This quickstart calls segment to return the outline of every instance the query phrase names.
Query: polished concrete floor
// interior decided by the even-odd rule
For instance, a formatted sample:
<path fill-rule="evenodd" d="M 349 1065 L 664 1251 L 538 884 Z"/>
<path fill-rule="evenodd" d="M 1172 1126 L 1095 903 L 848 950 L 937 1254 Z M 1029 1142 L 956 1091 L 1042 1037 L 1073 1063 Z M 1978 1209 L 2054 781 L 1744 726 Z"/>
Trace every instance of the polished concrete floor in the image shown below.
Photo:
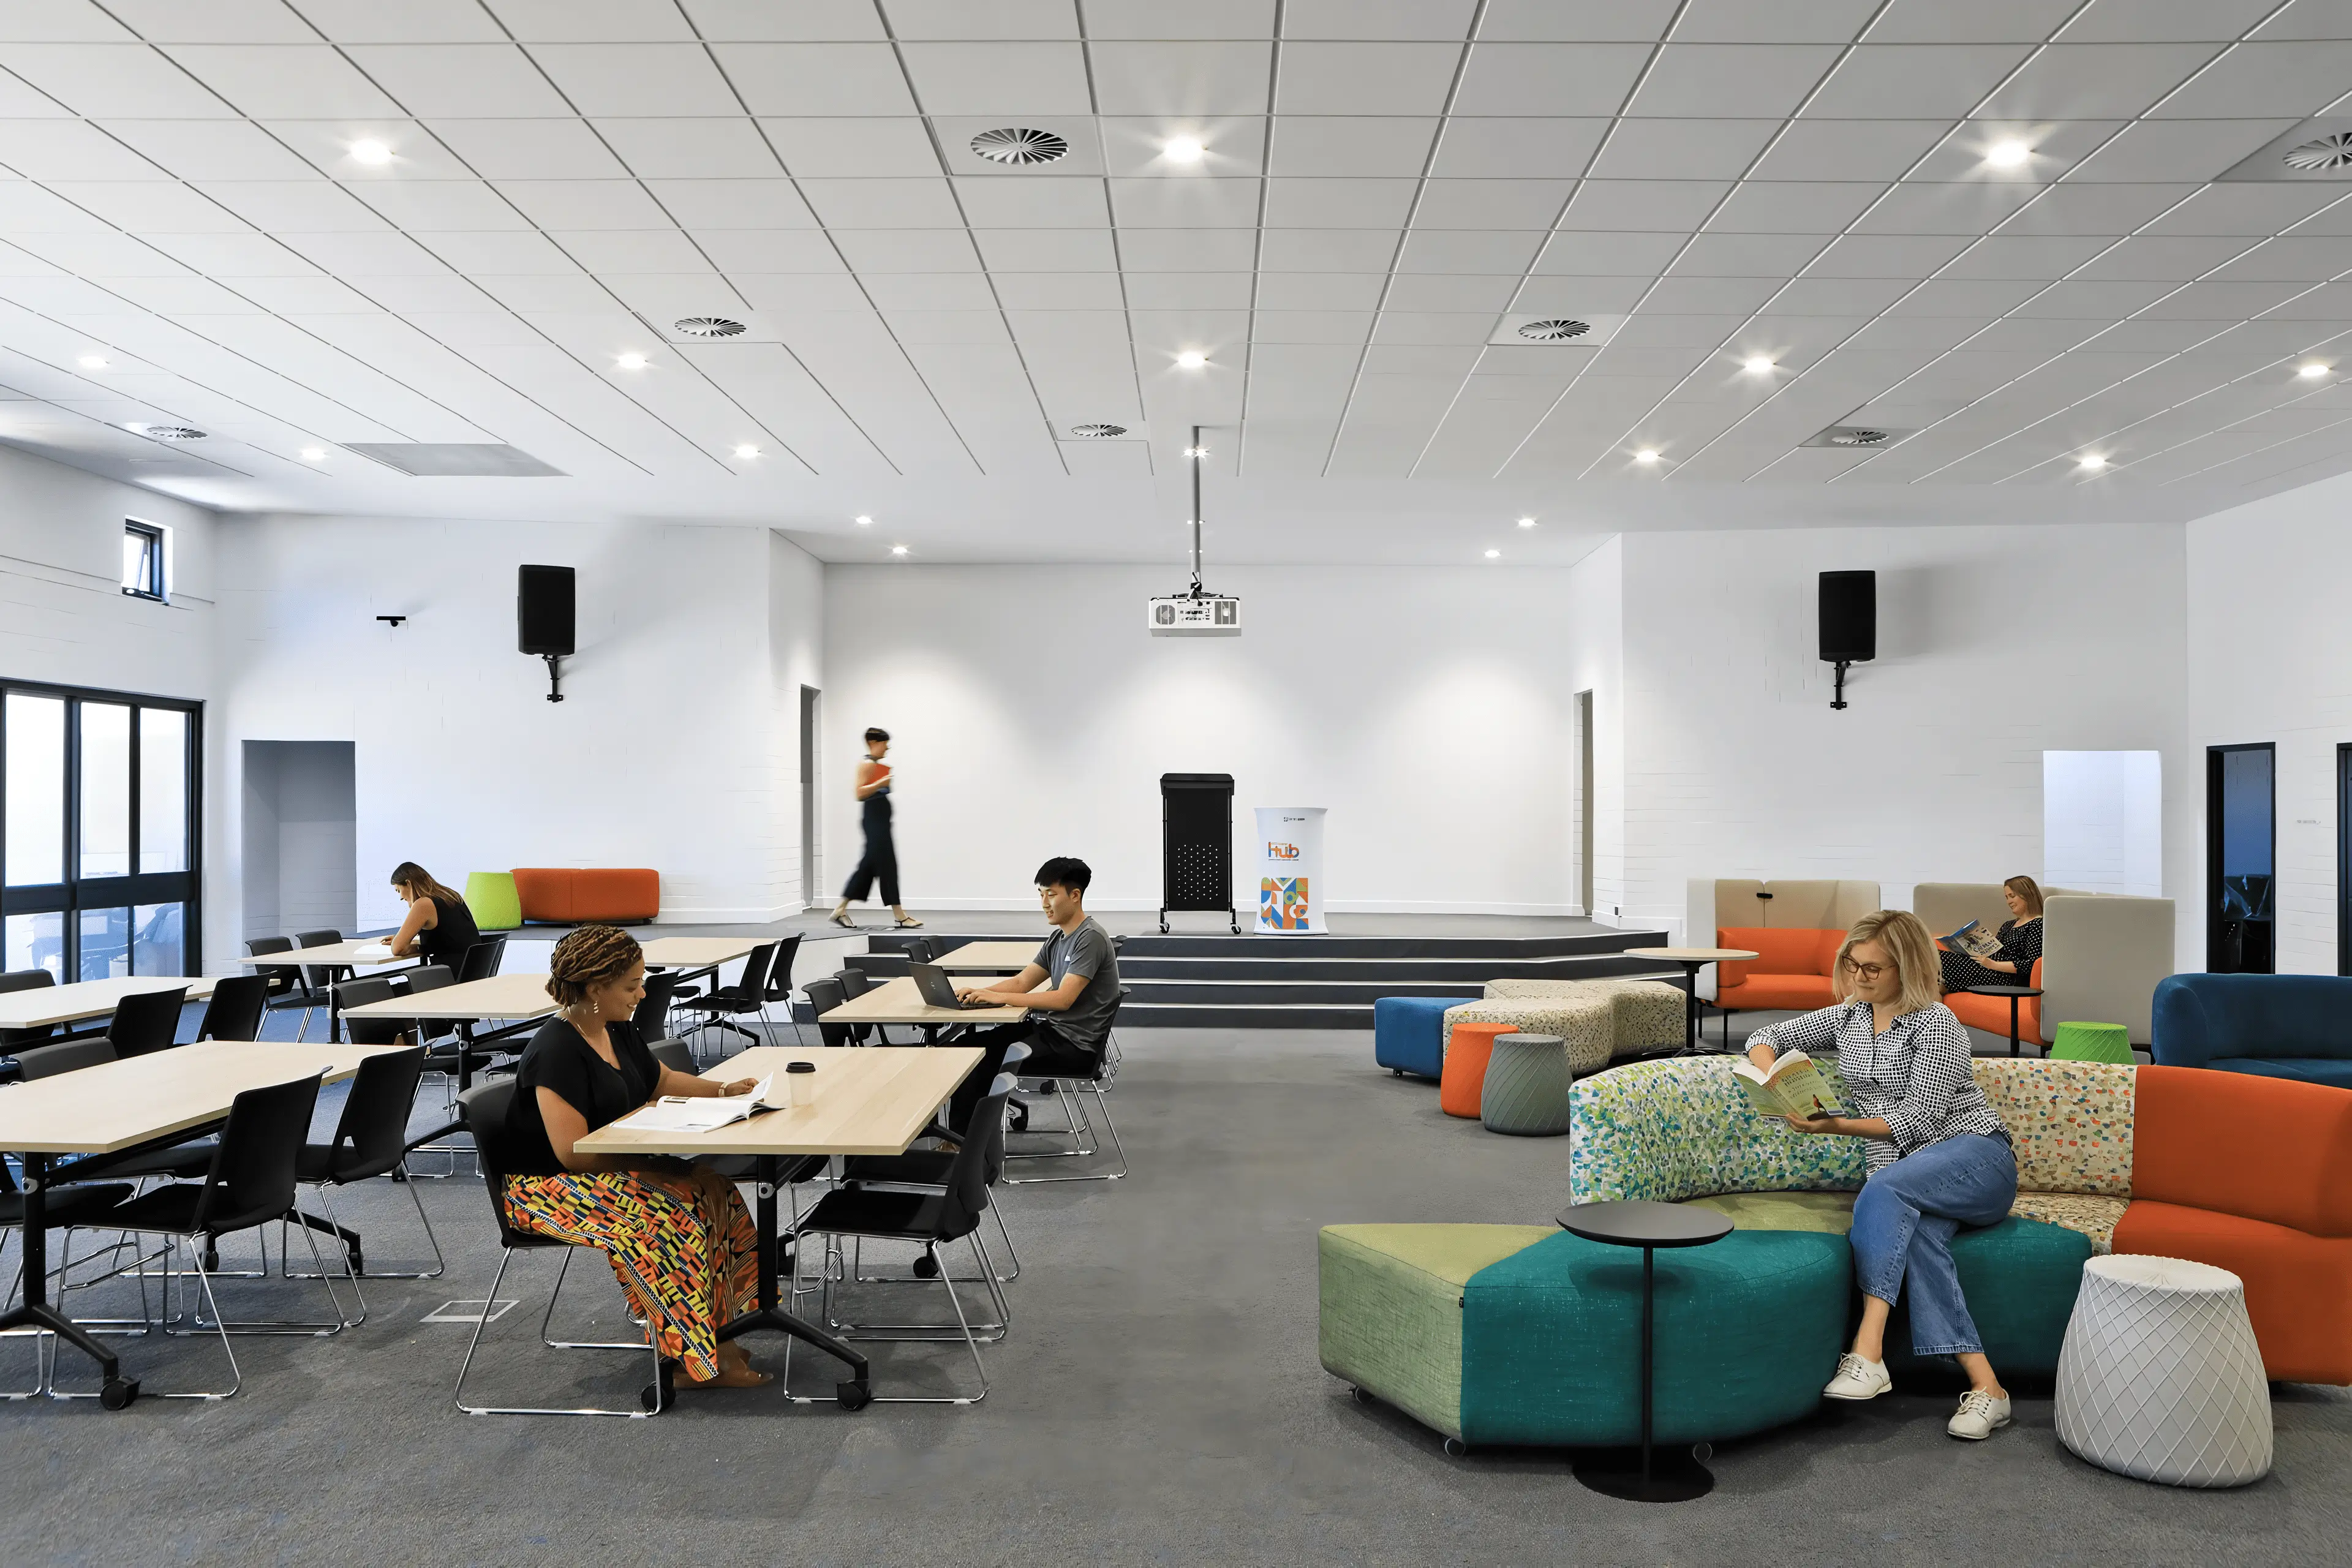
<path fill-rule="evenodd" d="M 1331 1221 L 1548 1221 L 1566 1200 L 1566 1141 L 1507 1139 L 1439 1114 L 1433 1088 L 1379 1072 L 1357 1033 L 1136 1033 L 1112 1101 L 1134 1170 L 1128 1181 L 1003 1192 L 1023 1264 L 1010 1338 L 985 1352 L 992 1392 L 977 1407 L 792 1405 L 775 1390 L 692 1394 L 657 1420 L 463 1416 L 449 1398 L 467 1326 L 423 1321 L 445 1301 L 483 1296 L 498 1258 L 483 1192 L 467 1178 L 418 1184 L 450 1260 L 441 1281 L 368 1283 L 370 1321 L 334 1339 L 241 1339 L 244 1392 L 220 1405 L 149 1401 L 112 1415 L 89 1403 L 0 1405 L 0 1563 L 610 1563 L 779 1562 L 849 1564 L 1771 1563 L 2189 1564 L 2342 1563 L 2352 1521 L 2352 1394 L 2294 1386 L 2277 1399 L 2277 1471 L 2244 1491 L 2209 1493 L 2151 1487 L 2089 1468 L 2056 1445 L 2046 1393 L 2019 1399 L 2017 1426 L 1979 1446 L 1946 1437 L 1947 1391 L 1915 1389 L 1719 1449 L 1715 1494 L 1685 1506 L 1638 1506 L 1586 1492 L 1559 1452 L 1512 1449 L 1446 1458 L 1436 1436 L 1390 1408 L 1359 1405 L 1317 1364 L 1315 1229 Z M 490 1327 L 483 1392 L 537 1402 L 631 1398 L 645 1374 L 638 1358 L 534 1348 L 552 1259 L 525 1258 L 500 1294 L 520 1302 Z M 401 1268 L 423 1250 L 407 1198 L 380 1181 L 348 1197 L 378 1267 Z M 226 1373 L 218 1342 L 129 1341 L 123 1352 L 151 1388 L 199 1385 Z M 877 1392 L 939 1392 L 968 1369 L 960 1348 L 887 1346 L 876 1350 Z M 561 1323 L 619 1332 L 618 1295 L 603 1266 L 584 1255 L 572 1268 Z M 315 1311 L 318 1286 L 231 1280 L 220 1287 L 233 1315 Z M 30 1344 L 0 1340 L 0 1384 L 30 1376 Z M 77 1298 L 84 1315 L 136 1306 L 121 1282 Z M 833 1374 L 794 1358 L 819 1392 Z"/>

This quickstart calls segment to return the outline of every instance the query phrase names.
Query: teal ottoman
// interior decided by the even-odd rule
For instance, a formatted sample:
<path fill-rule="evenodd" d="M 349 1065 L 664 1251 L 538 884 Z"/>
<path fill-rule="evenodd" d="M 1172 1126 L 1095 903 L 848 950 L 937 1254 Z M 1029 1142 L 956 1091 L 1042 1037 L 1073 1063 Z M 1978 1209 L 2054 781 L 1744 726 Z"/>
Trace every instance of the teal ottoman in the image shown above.
<path fill-rule="evenodd" d="M 1466 1226 L 1339 1226 L 1320 1233 L 1320 1344 L 1323 1364 L 1367 1394 L 1386 1400 L 1462 1444 L 1631 1447 L 1640 1436 L 1641 1253 L 1586 1241 L 1554 1228 Z M 1815 1232 L 1738 1231 L 1710 1246 L 1655 1254 L 1654 1436 L 1662 1445 L 1726 1439 L 1786 1424 L 1812 1412 L 1843 1350 L 1853 1265 L 1844 1236 Z M 1769 1325 L 1769 1353 L 1759 1353 L 1759 1325 Z"/>
<path fill-rule="evenodd" d="M 1998 1373 L 2055 1374 L 2064 1337 L 2081 1284 L 2083 1266 L 2092 1255 L 2091 1238 L 2076 1230 L 2012 1215 L 1993 1226 L 1958 1233 L 1951 1248 L 1963 1295 L 1990 1361 Z M 1949 1364 L 1948 1358 L 1914 1356 L 1906 1305 L 1899 1300 L 1888 1322 L 1885 1363 L 1895 1373 L 1934 1363 Z"/>
<path fill-rule="evenodd" d="M 1446 1037 L 1445 1013 L 1448 1007 L 1461 1005 L 1461 997 L 1394 996 L 1375 998 L 1373 1008 L 1375 1062 L 1400 1076 L 1410 1074 L 1435 1080 L 1442 1077 Z"/>

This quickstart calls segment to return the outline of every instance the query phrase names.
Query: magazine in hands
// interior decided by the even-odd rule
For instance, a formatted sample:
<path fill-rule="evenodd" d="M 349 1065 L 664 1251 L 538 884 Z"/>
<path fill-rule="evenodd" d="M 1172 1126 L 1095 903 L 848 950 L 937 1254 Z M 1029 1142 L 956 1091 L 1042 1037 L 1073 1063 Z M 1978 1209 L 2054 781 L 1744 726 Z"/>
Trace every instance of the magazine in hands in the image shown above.
<path fill-rule="evenodd" d="M 1828 1116 L 1839 1113 L 1837 1098 L 1816 1063 L 1801 1051 L 1791 1051 L 1778 1058 L 1769 1069 L 1759 1068 L 1744 1058 L 1734 1064 L 1733 1075 L 1759 1114 L 1776 1118 Z"/>
<path fill-rule="evenodd" d="M 1979 921 L 1971 919 L 1942 940 L 1948 947 L 1979 960 L 1999 956 L 2001 943 L 1997 934 L 1986 931 Z"/>
<path fill-rule="evenodd" d="M 614 1123 L 634 1131 L 662 1132 L 705 1132 L 745 1120 L 764 1110 L 782 1109 L 765 1103 L 773 1079 L 762 1079 L 747 1094 L 716 1097 L 663 1096 Z"/>

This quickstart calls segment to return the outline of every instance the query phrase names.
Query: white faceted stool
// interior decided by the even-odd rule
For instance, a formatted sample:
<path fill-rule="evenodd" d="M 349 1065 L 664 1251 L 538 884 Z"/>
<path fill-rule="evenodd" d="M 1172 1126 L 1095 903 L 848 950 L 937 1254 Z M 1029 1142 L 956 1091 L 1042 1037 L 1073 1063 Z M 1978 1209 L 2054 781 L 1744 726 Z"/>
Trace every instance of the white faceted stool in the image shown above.
<path fill-rule="evenodd" d="M 2060 1440 L 2082 1458 L 2121 1474 L 2168 1485 L 2231 1488 L 2259 1479 L 2273 1467 L 2273 1436 L 2266 1375 L 2237 1275 L 2209 1265 L 2168 1258 L 2116 1254 L 2090 1258 L 2062 1347 L 2055 1395 L 2055 1426 Z"/>

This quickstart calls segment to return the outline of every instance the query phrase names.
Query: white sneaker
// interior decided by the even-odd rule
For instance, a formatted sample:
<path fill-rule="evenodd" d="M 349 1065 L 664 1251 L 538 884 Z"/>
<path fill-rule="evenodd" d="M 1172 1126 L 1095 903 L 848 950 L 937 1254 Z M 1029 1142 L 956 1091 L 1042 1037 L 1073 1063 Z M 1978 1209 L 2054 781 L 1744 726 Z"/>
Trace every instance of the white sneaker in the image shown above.
<path fill-rule="evenodd" d="M 1892 1386 L 1891 1378 L 1883 1362 L 1867 1360 L 1850 1352 L 1841 1357 L 1836 1374 L 1823 1389 L 1825 1397 L 1852 1401 L 1865 1401 L 1888 1392 Z"/>
<path fill-rule="evenodd" d="M 2011 1405 L 2009 1398 L 1972 1389 L 1961 1397 L 1958 1410 L 1948 1425 L 1948 1433 L 1955 1437 L 1971 1440 L 1981 1440 L 1990 1436 L 1992 1432 L 2011 1423 Z"/>

